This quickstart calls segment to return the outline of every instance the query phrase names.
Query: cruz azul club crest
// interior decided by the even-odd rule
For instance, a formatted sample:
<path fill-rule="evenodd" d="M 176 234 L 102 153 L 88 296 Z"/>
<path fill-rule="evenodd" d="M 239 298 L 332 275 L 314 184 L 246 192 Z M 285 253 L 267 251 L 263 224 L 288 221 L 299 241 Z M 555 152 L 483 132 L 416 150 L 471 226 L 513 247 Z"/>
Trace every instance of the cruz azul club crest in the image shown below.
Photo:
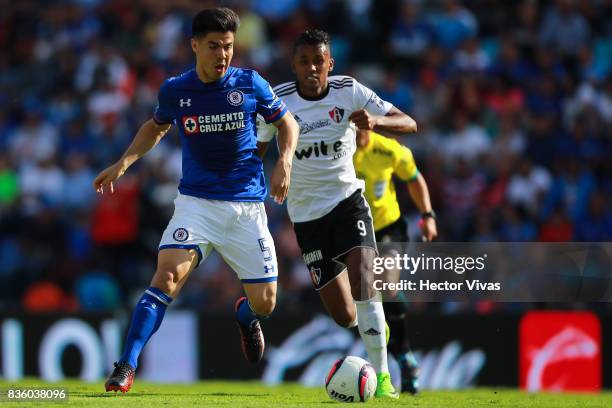
<path fill-rule="evenodd" d="M 189 232 L 184 228 L 178 228 L 174 231 L 173 236 L 174 240 L 181 242 L 182 242 L 186 241 L 189 237 Z"/>
<path fill-rule="evenodd" d="M 342 121 L 344 113 L 344 109 L 341 109 L 337 107 L 335 107 L 327 113 L 329 114 L 329 115 L 331 119 L 337 123 L 339 123 Z"/>
<path fill-rule="evenodd" d="M 230 104 L 234 106 L 238 106 L 242 104 L 244 100 L 244 96 L 242 92 L 238 90 L 233 90 L 227 94 L 227 99 Z"/>

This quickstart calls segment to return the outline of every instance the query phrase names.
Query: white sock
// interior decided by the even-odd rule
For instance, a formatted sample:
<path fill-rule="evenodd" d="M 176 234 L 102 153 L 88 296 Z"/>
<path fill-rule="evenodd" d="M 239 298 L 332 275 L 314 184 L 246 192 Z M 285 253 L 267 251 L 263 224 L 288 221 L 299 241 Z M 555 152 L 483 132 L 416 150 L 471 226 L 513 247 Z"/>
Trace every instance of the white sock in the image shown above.
<path fill-rule="evenodd" d="M 377 373 L 389 373 L 387 357 L 387 352 L 385 328 L 385 319 L 383 307 L 381 301 L 355 301 L 357 311 L 358 325 L 359 332 L 368 354 L 369 359 Z"/>

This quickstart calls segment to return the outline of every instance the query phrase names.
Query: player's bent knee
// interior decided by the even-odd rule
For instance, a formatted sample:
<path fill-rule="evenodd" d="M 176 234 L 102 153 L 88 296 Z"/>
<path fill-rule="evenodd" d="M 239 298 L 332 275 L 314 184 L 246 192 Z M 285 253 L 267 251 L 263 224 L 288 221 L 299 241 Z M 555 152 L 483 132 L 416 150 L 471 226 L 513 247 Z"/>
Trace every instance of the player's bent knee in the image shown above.
<path fill-rule="evenodd" d="M 267 316 L 271 314 L 274 310 L 276 302 L 275 296 L 271 297 L 266 297 L 254 300 L 250 300 L 253 311 L 259 315 L 263 316 Z"/>
<path fill-rule="evenodd" d="M 177 288 L 177 281 L 175 273 L 167 269 L 158 269 L 153 278 L 151 285 L 152 286 L 162 291 L 170 296 L 174 296 L 175 292 Z"/>
<path fill-rule="evenodd" d="M 276 300 L 276 282 L 268 283 L 248 284 L 244 286 L 245 291 L 249 300 L 252 310 L 260 316 L 266 316 L 271 314 L 275 308 Z"/>

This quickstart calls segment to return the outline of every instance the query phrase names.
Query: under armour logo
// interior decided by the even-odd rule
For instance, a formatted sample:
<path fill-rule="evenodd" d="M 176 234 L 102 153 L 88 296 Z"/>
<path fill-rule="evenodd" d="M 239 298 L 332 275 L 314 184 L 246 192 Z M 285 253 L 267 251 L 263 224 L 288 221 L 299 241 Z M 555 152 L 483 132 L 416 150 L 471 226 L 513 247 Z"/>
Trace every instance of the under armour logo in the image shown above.
<path fill-rule="evenodd" d="M 190 98 L 186 99 L 182 99 L 182 97 L 179 102 L 180 107 L 184 107 L 185 106 L 190 107 L 191 105 L 191 100 Z"/>

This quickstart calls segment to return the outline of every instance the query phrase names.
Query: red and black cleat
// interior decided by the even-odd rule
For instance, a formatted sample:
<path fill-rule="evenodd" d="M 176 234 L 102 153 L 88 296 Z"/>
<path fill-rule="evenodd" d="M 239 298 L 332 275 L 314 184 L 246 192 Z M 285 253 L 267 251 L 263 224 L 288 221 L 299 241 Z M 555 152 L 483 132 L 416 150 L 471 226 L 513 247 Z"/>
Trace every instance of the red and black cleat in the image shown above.
<path fill-rule="evenodd" d="M 114 365 L 115 368 L 105 384 L 106 391 L 120 391 L 124 393 L 130 390 L 134 380 L 135 370 L 129 363 L 125 362 L 115 362 Z"/>
<path fill-rule="evenodd" d="M 263 333 L 259 321 L 257 321 L 249 326 L 246 326 L 238 322 L 241 338 L 241 346 L 243 354 L 248 361 L 252 363 L 257 363 L 262 359 L 265 348 L 265 343 Z M 247 301 L 247 297 L 240 297 L 235 304 L 235 311 L 237 312 L 242 302 Z"/>

